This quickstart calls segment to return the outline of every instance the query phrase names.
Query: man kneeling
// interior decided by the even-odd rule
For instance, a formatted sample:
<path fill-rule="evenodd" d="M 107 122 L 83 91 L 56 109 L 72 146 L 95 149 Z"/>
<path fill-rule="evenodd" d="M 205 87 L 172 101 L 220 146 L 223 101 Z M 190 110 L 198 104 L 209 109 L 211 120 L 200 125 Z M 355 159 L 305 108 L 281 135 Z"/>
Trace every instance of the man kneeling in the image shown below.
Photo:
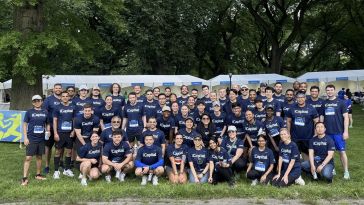
<path fill-rule="evenodd" d="M 153 185 L 158 185 L 158 177 L 162 175 L 164 173 L 164 169 L 163 166 L 164 162 L 161 148 L 153 144 L 154 143 L 154 139 L 152 135 L 146 135 L 144 139 L 145 146 L 142 147 L 138 150 L 137 155 L 135 161 L 135 166 L 137 167 L 135 171 L 136 176 L 141 176 L 142 180 L 141 185 L 145 185 L 147 184 L 147 180 L 152 182 Z"/>
<path fill-rule="evenodd" d="M 110 172 L 115 169 L 115 176 L 120 182 L 124 182 L 126 173 L 128 173 L 132 170 L 133 166 L 132 156 L 132 152 L 128 143 L 124 141 L 122 141 L 123 135 L 121 130 L 116 130 L 112 132 L 112 141 L 105 145 L 102 156 L 103 164 L 101 169 L 103 174 L 106 174 L 105 178 L 107 182 L 111 182 L 111 177 Z"/>

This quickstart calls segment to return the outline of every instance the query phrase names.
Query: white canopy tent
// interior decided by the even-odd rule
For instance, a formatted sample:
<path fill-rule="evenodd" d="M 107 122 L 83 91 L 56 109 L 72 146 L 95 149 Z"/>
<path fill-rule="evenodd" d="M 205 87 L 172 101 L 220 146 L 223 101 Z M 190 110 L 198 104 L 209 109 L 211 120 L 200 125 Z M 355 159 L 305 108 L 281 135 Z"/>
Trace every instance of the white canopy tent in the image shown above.
<path fill-rule="evenodd" d="M 237 84 L 241 85 L 245 84 L 249 86 L 249 88 L 255 89 L 259 87 L 260 83 L 266 83 L 272 85 L 277 82 L 281 82 L 282 83 L 284 88 L 286 88 L 291 87 L 292 83 L 296 80 L 295 79 L 285 76 L 277 74 L 247 74 L 245 75 L 232 75 L 231 81 L 232 85 Z M 209 80 L 214 89 L 216 90 L 220 88 L 228 87 L 230 83 L 229 75 L 219 75 Z"/>
<path fill-rule="evenodd" d="M 364 81 L 364 70 L 345 70 L 341 71 L 329 71 L 313 72 L 309 72 L 302 75 L 297 78 L 298 81 L 303 82 L 307 82 L 309 87 L 313 85 L 316 85 L 320 87 L 320 89 L 324 89 L 327 84 L 331 84 L 335 85 L 337 90 L 339 90 L 342 88 L 348 88 L 352 91 L 361 91 L 362 89 L 361 85 L 364 85 L 362 81 Z"/>

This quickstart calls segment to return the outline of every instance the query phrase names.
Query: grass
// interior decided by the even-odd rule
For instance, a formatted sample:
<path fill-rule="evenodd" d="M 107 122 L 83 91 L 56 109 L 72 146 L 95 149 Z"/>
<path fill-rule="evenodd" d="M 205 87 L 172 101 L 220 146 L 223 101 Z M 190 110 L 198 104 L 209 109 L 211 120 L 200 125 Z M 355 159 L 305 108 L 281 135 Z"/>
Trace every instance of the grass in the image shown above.
<path fill-rule="evenodd" d="M 55 182 L 49 174 L 47 180 L 39 182 L 34 180 L 35 168 L 35 163 L 33 160 L 30 170 L 30 184 L 26 187 L 20 186 L 20 180 L 22 176 L 22 169 L 25 151 L 18 148 L 18 144 L 0 143 L 0 203 L 9 202 L 38 202 L 75 203 L 81 204 L 87 201 L 113 201 L 119 198 L 138 198 L 148 203 L 150 199 L 195 199 L 206 200 L 214 198 L 253 198 L 262 203 L 261 200 L 269 198 L 282 199 L 298 199 L 307 204 L 316 204 L 318 199 L 336 200 L 343 199 L 364 199 L 364 161 L 362 157 L 364 156 L 364 150 L 362 146 L 364 145 L 363 131 L 364 113 L 358 105 L 354 109 L 354 128 L 350 129 L 350 138 L 348 142 L 348 151 L 349 165 L 351 173 L 351 181 L 345 181 L 341 178 L 343 173 L 337 152 L 335 158 L 337 174 L 334 179 L 334 183 L 330 185 L 323 182 L 313 182 L 304 176 L 306 182 L 306 186 L 300 186 L 294 185 L 288 188 L 279 189 L 271 186 L 261 186 L 251 187 L 250 182 L 243 177 L 239 180 L 235 189 L 229 189 L 226 183 L 213 186 L 208 184 L 200 185 L 189 184 L 185 185 L 172 185 L 164 178 L 160 180 L 160 186 L 154 187 L 148 184 L 145 188 L 140 186 L 140 179 L 128 176 L 125 183 L 114 182 L 107 184 L 104 179 L 90 182 L 88 187 L 82 187 L 78 179 L 74 179 L 63 177 Z M 78 176 L 78 172 L 74 173 Z"/>

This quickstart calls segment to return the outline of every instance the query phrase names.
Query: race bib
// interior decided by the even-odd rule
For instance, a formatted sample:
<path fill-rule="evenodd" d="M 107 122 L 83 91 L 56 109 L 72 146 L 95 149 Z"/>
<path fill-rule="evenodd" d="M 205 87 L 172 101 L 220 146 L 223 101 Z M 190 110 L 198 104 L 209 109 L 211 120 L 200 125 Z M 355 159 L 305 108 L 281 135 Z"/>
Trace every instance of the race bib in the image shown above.
<path fill-rule="evenodd" d="M 325 115 L 335 115 L 335 109 L 332 107 L 327 107 L 325 110 Z"/>
<path fill-rule="evenodd" d="M 138 127 L 139 126 L 138 121 L 139 120 L 131 120 L 129 123 L 129 127 Z"/>
<path fill-rule="evenodd" d="M 183 160 L 179 157 L 175 157 L 175 161 L 176 165 L 180 165 L 182 161 Z"/>
<path fill-rule="evenodd" d="M 305 122 L 304 118 L 300 117 L 296 117 L 294 123 L 296 126 L 305 126 Z"/>
<path fill-rule="evenodd" d="M 110 128 L 111 127 L 111 123 L 108 123 L 104 124 L 105 129 Z"/>
<path fill-rule="evenodd" d="M 121 157 L 116 157 L 111 161 L 114 163 L 120 163 L 121 161 Z"/>
<path fill-rule="evenodd" d="M 42 126 L 34 126 L 34 134 L 39 134 L 44 133 L 44 127 Z"/>
<path fill-rule="evenodd" d="M 290 160 L 289 156 L 285 154 L 285 155 L 282 156 L 282 161 L 285 163 L 289 163 L 290 161 Z"/>
<path fill-rule="evenodd" d="M 255 170 L 263 172 L 265 172 L 266 168 L 264 163 L 260 162 L 257 162 L 255 165 Z"/>
<path fill-rule="evenodd" d="M 68 121 L 63 121 L 61 125 L 61 130 L 66 131 L 71 131 L 72 129 L 72 122 Z"/>

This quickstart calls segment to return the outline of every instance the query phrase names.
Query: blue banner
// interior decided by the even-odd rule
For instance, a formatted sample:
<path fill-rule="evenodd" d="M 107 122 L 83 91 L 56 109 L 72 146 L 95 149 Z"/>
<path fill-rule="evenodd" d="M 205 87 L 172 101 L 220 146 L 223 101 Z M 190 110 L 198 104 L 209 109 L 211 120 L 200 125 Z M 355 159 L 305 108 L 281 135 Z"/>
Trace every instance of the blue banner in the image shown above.
<path fill-rule="evenodd" d="M 163 84 L 161 85 L 166 86 L 173 86 L 176 84 L 173 82 L 163 82 Z"/>
<path fill-rule="evenodd" d="M 347 81 L 348 79 L 348 77 L 336 77 L 336 81 Z"/>
<path fill-rule="evenodd" d="M 220 81 L 220 85 L 229 85 L 230 83 L 230 81 Z"/>
<path fill-rule="evenodd" d="M 71 86 L 75 87 L 75 84 L 71 83 L 61 83 L 61 85 L 64 90 L 68 87 Z"/>
<path fill-rule="evenodd" d="M 17 142 L 21 141 L 22 142 L 24 141 L 22 128 L 23 124 L 24 114 L 25 116 L 25 111 L 0 111 L 0 142 Z"/>
<path fill-rule="evenodd" d="M 261 82 L 258 80 L 252 80 L 247 82 L 249 83 L 247 84 L 259 84 Z"/>
<path fill-rule="evenodd" d="M 142 87 L 144 86 L 144 83 L 131 83 L 131 86 L 138 86 L 138 85 Z"/>
<path fill-rule="evenodd" d="M 285 83 L 289 82 L 286 80 L 276 80 L 276 82 Z"/>
<path fill-rule="evenodd" d="M 202 82 L 191 82 L 191 85 L 202 85 Z"/>
<path fill-rule="evenodd" d="M 310 78 L 312 79 L 307 79 L 306 82 L 319 82 L 319 79 L 317 78 Z"/>
<path fill-rule="evenodd" d="M 112 84 L 110 83 L 100 83 L 97 85 L 101 88 L 110 88 Z"/>

